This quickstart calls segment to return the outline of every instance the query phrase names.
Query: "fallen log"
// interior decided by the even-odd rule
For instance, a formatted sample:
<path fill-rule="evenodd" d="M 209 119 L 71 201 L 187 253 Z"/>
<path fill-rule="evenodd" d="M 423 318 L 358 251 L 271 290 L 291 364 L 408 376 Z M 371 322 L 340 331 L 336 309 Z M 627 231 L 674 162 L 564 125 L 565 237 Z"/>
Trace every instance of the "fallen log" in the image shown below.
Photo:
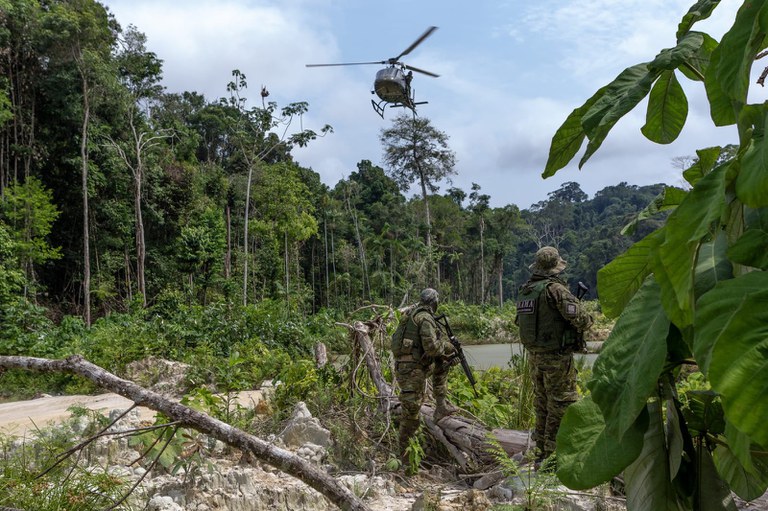
<path fill-rule="evenodd" d="M 458 415 L 444 417 L 437 424 L 433 420 L 434 407 L 426 402 L 420 409 L 420 415 L 427 429 L 434 438 L 445 447 L 452 457 L 465 472 L 477 471 L 494 462 L 493 457 L 490 453 L 491 448 L 490 439 L 494 439 L 509 456 L 527 451 L 531 446 L 530 433 L 526 431 L 499 429 L 490 430 L 477 420 Z M 400 405 L 391 384 L 386 381 L 381 372 L 381 363 L 376 354 L 374 343 L 371 339 L 371 332 L 377 333 L 382 331 L 382 320 L 378 318 L 368 322 L 358 321 L 351 325 L 344 325 L 349 328 L 352 341 L 364 358 L 368 372 L 378 392 L 379 411 L 384 414 L 398 414 Z"/>
<path fill-rule="evenodd" d="M 248 453 L 274 467 L 302 481 L 322 494 L 341 509 L 353 511 L 367 511 L 368 507 L 348 489 L 338 483 L 333 477 L 296 455 L 273 445 L 221 421 L 146 389 L 127 380 L 122 379 L 78 355 L 74 355 L 62 360 L 17 356 L 0 356 L 0 369 L 19 369 L 43 372 L 64 372 L 77 374 L 95 383 L 100 387 L 128 398 L 138 405 L 160 412 L 181 425 L 192 428 Z"/>

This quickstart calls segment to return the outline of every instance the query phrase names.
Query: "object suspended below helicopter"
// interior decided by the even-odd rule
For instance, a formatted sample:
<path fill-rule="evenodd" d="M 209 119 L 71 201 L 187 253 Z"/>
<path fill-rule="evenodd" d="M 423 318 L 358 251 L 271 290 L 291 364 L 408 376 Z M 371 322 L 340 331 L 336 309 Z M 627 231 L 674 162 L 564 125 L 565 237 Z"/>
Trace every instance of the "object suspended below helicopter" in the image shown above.
<path fill-rule="evenodd" d="M 385 106 L 410 108 L 416 114 L 416 105 L 426 104 L 427 101 L 416 102 L 411 84 L 414 71 L 432 77 L 439 77 L 437 74 L 408 65 L 400 61 L 401 57 L 406 56 L 435 31 L 437 27 L 431 26 L 405 50 L 395 57 L 380 61 L 322 64 L 307 64 L 306 67 L 318 67 L 383 64 L 388 65 L 376 73 L 372 93 L 378 95 L 379 101 L 371 100 L 374 111 L 383 118 Z"/>

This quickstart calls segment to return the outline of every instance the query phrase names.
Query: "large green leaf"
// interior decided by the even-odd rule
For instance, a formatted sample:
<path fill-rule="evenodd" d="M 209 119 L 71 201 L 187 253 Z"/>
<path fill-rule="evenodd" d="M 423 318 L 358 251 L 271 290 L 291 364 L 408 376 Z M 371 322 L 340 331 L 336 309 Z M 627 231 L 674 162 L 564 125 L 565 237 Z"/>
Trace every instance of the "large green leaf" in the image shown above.
<path fill-rule="evenodd" d="M 624 470 L 624 475 L 627 503 L 627 508 L 636 511 L 682 511 L 683 508 L 672 484 L 669 469 L 664 430 L 662 422 L 659 400 L 655 400 L 647 404 L 649 419 L 648 428 L 644 436 L 642 451 L 636 460 Z"/>
<path fill-rule="evenodd" d="M 680 417 L 672 399 L 666 400 L 666 422 L 667 440 L 669 455 L 669 468 L 670 476 L 673 480 L 677 475 L 683 460 L 684 442 Z"/>
<path fill-rule="evenodd" d="M 758 229 L 749 229 L 738 239 L 736 243 L 729 248 L 727 252 L 728 257 L 733 261 L 740 264 L 764 270 L 768 270 L 768 232 Z"/>
<path fill-rule="evenodd" d="M 661 144 L 667 144 L 673 142 L 679 135 L 685 123 L 688 112 L 688 102 L 682 87 L 676 78 L 673 70 L 668 70 L 663 72 L 651 90 L 646 116 L 646 124 L 641 128 L 641 132 L 651 141 Z"/>
<path fill-rule="evenodd" d="M 681 73 L 689 79 L 695 81 L 702 81 L 706 75 L 710 66 L 713 52 L 717 48 L 719 43 L 709 35 L 705 33 L 701 33 L 704 39 L 702 44 L 694 55 L 693 55 L 682 65 L 678 69 Z"/>
<path fill-rule="evenodd" d="M 557 452 L 558 464 L 557 475 L 562 482 L 571 489 L 580 490 L 594 487 L 610 480 L 636 459 L 642 448 L 644 435 L 648 422 L 647 413 L 642 413 L 620 441 L 607 435 L 605 429 L 605 422 L 598 406 L 587 396 L 567 409 L 560 426 L 557 439 Z"/>
<path fill-rule="evenodd" d="M 726 255 L 728 248 L 728 242 L 727 237 L 724 232 L 720 232 L 714 241 L 702 244 L 699 249 L 695 274 L 694 294 L 697 299 L 720 282 L 729 279 L 733 277 L 733 269 L 731 263 Z"/>
<path fill-rule="evenodd" d="M 652 252 L 664 239 L 664 233 L 663 228 L 650 234 L 632 246 L 623 254 L 619 256 L 598 271 L 597 278 L 601 307 L 605 315 L 611 318 L 618 317 L 635 294 L 651 271 L 650 261 Z"/>
<path fill-rule="evenodd" d="M 580 169 L 600 146 L 610 131 L 619 119 L 634 108 L 649 92 L 653 83 L 662 71 L 658 70 L 651 70 L 646 62 L 627 68 L 618 75 L 616 79 L 605 87 L 605 92 L 585 114 L 582 121 L 582 126 L 589 140 L 588 146 L 579 164 Z"/>
<path fill-rule="evenodd" d="M 582 127 L 582 119 L 584 115 L 595 103 L 599 99 L 605 94 L 606 86 L 597 92 L 587 101 L 583 105 L 572 112 L 553 136 L 545 169 L 541 176 L 544 178 L 551 177 L 560 169 L 566 166 L 579 150 L 585 137 L 585 133 Z"/>
<path fill-rule="evenodd" d="M 687 427 L 694 434 L 703 436 L 707 434 L 714 435 L 719 435 L 725 432 L 725 421 L 721 402 L 717 393 L 710 390 L 690 390 L 685 393 L 685 397 L 688 405 L 684 411 Z"/>
<path fill-rule="evenodd" d="M 697 154 L 696 162 L 683 172 L 683 176 L 690 185 L 693 186 L 705 175 L 709 173 L 714 167 L 718 160 L 722 152 L 722 148 L 718 146 L 708 148 L 695 151 Z"/>
<path fill-rule="evenodd" d="M 710 107 L 710 115 L 712 120 L 716 126 L 725 126 L 737 123 L 737 116 L 736 112 L 743 106 L 743 101 L 739 102 L 730 98 L 723 89 L 722 84 L 718 81 L 717 74 L 718 65 L 721 59 L 722 51 L 722 47 L 718 45 L 712 52 L 709 65 L 705 73 L 705 88 Z"/>
<path fill-rule="evenodd" d="M 673 187 L 666 187 L 652 202 L 635 216 L 632 221 L 623 227 L 621 231 L 621 235 L 630 235 L 634 233 L 639 222 L 643 220 L 665 211 L 676 208 L 687 194 L 688 191 Z"/>
<path fill-rule="evenodd" d="M 751 68 L 757 53 L 763 47 L 768 21 L 768 0 L 750 0 L 742 4 L 736 16 L 733 26 L 723 35 L 719 48 L 720 57 L 718 61 L 715 77 L 725 95 L 733 100 L 742 103 L 746 102 L 749 85 Z"/>
<path fill-rule="evenodd" d="M 768 488 L 768 453 L 756 447 L 751 451 L 752 457 L 752 468 L 746 468 L 730 448 L 724 444 L 718 444 L 714 452 L 714 461 L 718 471 L 727 482 L 732 490 L 741 498 L 748 501 L 762 496 Z"/>
<path fill-rule="evenodd" d="M 698 0 L 689 10 L 684 16 L 678 26 L 678 30 L 676 36 L 678 39 L 687 33 L 696 22 L 706 19 L 710 16 L 712 12 L 719 4 L 721 0 Z"/>
<path fill-rule="evenodd" d="M 718 473 L 711 455 L 706 446 L 697 446 L 699 477 L 698 490 L 694 496 L 694 509 L 701 511 L 736 511 L 736 507 L 735 502 L 728 486 Z"/>
<path fill-rule="evenodd" d="M 738 460 L 743 467 L 750 471 L 754 470 L 755 466 L 753 462 L 752 449 L 753 444 L 749 436 L 740 431 L 731 423 L 726 421 L 724 434 L 727 439 L 727 444 L 730 451 Z"/>
<path fill-rule="evenodd" d="M 697 32 L 689 32 L 680 38 L 677 45 L 672 48 L 663 49 L 649 64 L 649 68 L 653 69 L 668 70 L 672 70 L 676 69 L 691 58 L 697 52 L 704 42 L 704 34 Z"/>
<path fill-rule="evenodd" d="M 648 397 L 654 394 L 659 376 L 662 372 L 667 352 L 666 338 L 668 334 L 670 323 L 659 303 L 659 287 L 653 278 L 649 277 L 624 310 L 594 364 L 592 378 L 587 384 L 606 421 L 606 427 L 611 437 L 620 438 L 630 428 L 645 407 Z"/>
<path fill-rule="evenodd" d="M 768 401 L 764 398 L 768 385 L 768 272 L 754 271 L 723 282 L 701 297 L 696 306 L 694 349 L 697 361 L 710 380 L 713 389 L 721 394 L 726 417 L 738 429 L 748 435 L 759 445 L 768 445 Z"/>
<path fill-rule="evenodd" d="M 654 260 L 654 270 L 662 286 L 662 302 L 670 317 L 681 329 L 692 323 L 693 279 L 697 251 L 702 240 L 712 232 L 714 222 L 719 221 L 725 207 L 725 165 L 721 165 L 702 178 L 670 216 L 666 226 L 666 238 L 658 251 L 658 259 Z"/>
<path fill-rule="evenodd" d="M 751 105 L 747 107 L 757 115 L 752 131 L 752 137 L 744 153 L 740 158 L 741 165 L 739 173 L 736 179 L 736 195 L 746 205 L 755 208 L 768 206 L 768 138 L 764 137 L 768 125 L 768 108 L 764 105 Z"/>

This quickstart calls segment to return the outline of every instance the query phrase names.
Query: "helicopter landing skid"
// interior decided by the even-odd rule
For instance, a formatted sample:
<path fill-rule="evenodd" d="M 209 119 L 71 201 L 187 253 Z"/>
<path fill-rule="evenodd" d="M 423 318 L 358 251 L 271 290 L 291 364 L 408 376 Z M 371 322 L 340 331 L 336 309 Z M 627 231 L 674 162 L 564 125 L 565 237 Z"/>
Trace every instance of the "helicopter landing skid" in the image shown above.
<path fill-rule="evenodd" d="M 382 119 L 384 118 L 383 114 L 388 102 L 382 100 L 377 103 L 373 100 L 371 100 L 372 106 L 374 110 Z M 391 103 L 390 106 L 392 108 L 399 107 L 408 108 L 412 110 L 416 114 L 415 106 L 418 105 L 427 104 L 427 101 L 420 102 L 416 102 L 411 105 L 407 105 L 403 103 Z"/>

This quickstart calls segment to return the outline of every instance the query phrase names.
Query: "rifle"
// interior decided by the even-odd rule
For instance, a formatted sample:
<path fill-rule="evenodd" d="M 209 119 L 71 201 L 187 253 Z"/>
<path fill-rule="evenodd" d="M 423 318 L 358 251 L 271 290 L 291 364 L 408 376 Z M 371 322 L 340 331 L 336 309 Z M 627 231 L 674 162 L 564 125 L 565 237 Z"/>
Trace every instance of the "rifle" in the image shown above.
<path fill-rule="evenodd" d="M 476 381 L 462 348 L 461 344 L 454 334 L 448 322 L 446 314 L 443 314 L 434 318 L 438 325 L 440 325 L 445 331 L 449 339 L 457 354 L 451 359 L 456 358 L 458 359 L 465 374 L 472 387 L 475 397 L 479 398 L 479 395 L 475 387 Z"/>
<path fill-rule="evenodd" d="M 578 287 L 576 295 L 577 299 L 581 300 L 581 299 L 589 293 L 590 289 L 587 285 L 580 281 L 579 281 L 577 285 Z"/>

